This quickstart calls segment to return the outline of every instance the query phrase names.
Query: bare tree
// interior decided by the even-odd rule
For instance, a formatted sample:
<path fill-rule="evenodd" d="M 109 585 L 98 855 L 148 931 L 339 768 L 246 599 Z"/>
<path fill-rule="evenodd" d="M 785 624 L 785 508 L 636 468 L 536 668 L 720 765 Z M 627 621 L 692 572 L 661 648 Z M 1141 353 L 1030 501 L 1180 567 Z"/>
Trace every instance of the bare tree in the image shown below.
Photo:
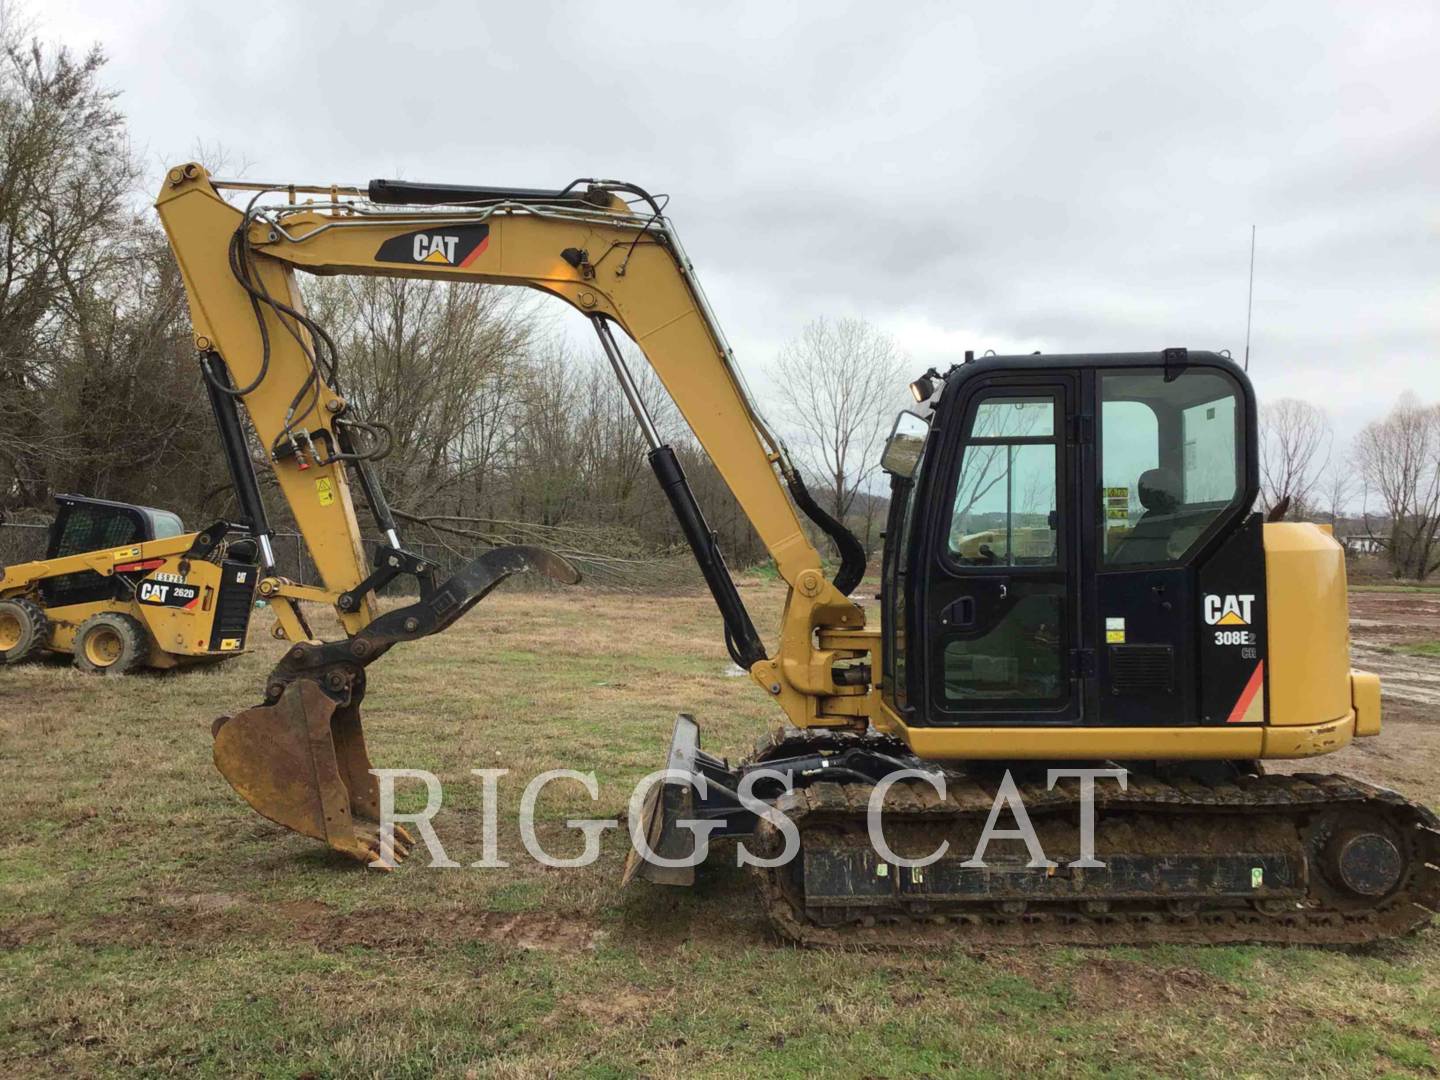
<path fill-rule="evenodd" d="M 1357 476 L 1357 467 L 1348 454 L 1332 458 L 1329 465 L 1317 487 L 1316 501 L 1323 509 L 1332 524 L 1338 524 L 1346 515 L 1357 495 L 1364 489 Z"/>
<path fill-rule="evenodd" d="M 69 433 L 56 425 L 49 393 L 68 358 L 67 341 L 96 310 L 96 295 L 107 294 L 137 256 L 133 247 L 117 240 L 134 225 L 126 201 L 137 172 L 114 96 L 98 79 L 106 58 L 97 46 L 82 56 L 24 41 L 24 30 L 9 5 L 0 7 L 0 433 L 0 506 L 43 505 L 49 498 L 49 468 L 66 447 Z"/>
<path fill-rule="evenodd" d="M 492 287 L 370 277 L 334 277 L 307 282 L 307 297 L 313 314 L 330 330 L 342 352 L 341 384 L 360 417 L 389 424 L 395 434 L 394 451 L 380 463 L 381 477 L 397 505 L 420 508 L 441 497 L 451 509 L 459 499 L 468 513 L 478 510 L 515 428 L 510 420 L 522 393 L 536 333 L 535 307 L 523 292 Z"/>
<path fill-rule="evenodd" d="M 796 454 L 802 467 L 812 476 L 835 517 L 843 521 L 850 515 L 859 494 L 877 473 L 881 447 L 895 410 L 904 357 L 891 338 L 862 319 L 821 320 L 806 325 L 799 338 L 784 347 L 776 363 L 776 381 L 786 417 L 800 435 Z M 869 549 L 874 529 L 873 508 L 861 525 L 862 539 Z"/>
<path fill-rule="evenodd" d="M 0 509 L 48 508 L 51 493 L 65 489 L 192 510 L 223 474 L 204 395 L 194 368 L 194 353 L 178 271 L 157 225 L 130 205 L 139 171 L 114 94 L 101 82 L 105 58 L 98 46 L 81 55 L 23 40 L 10 7 L 0 6 Z"/>
<path fill-rule="evenodd" d="M 1333 437 L 1329 420 L 1323 410 L 1305 401 L 1294 398 L 1281 398 L 1261 405 L 1259 421 L 1260 446 L 1261 504 L 1266 513 L 1279 509 L 1281 515 L 1299 518 L 1314 514 L 1313 499 L 1328 462 Z"/>
<path fill-rule="evenodd" d="M 1389 529 L 1388 547 L 1395 576 L 1423 580 L 1440 566 L 1440 406 L 1422 406 L 1412 393 L 1407 393 L 1385 418 L 1367 424 L 1356 440 L 1356 458 L 1368 489 L 1375 492 L 1382 501 Z"/>

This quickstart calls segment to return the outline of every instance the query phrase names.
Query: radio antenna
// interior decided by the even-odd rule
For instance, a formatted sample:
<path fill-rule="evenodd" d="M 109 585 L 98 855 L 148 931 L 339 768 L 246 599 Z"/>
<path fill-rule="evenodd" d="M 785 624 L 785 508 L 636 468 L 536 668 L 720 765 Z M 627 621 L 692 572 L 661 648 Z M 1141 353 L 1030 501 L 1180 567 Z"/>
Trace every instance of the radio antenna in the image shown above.
<path fill-rule="evenodd" d="M 1256 226 L 1252 223 L 1252 238 L 1250 254 L 1249 280 L 1247 306 L 1247 321 L 1243 369 L 1247 372 L 1250 356 L 1251 333 L 1253 310 L 1253 294 L 1256 236 Z"/>

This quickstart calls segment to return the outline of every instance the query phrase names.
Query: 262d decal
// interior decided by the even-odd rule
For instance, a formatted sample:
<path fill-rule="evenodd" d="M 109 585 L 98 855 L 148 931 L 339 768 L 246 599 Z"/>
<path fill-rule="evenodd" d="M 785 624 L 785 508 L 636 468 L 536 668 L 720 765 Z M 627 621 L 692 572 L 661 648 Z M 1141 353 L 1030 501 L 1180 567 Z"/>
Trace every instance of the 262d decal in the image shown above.
<path fill-rule="evenodd" d="M 195 606 L 200 598 L 200 587 L 195 585 L 179 584 L 148 579 L 139 583 L 137 591 L 137 598 L 141 603 L 157 606 L 188 608 Z"/>

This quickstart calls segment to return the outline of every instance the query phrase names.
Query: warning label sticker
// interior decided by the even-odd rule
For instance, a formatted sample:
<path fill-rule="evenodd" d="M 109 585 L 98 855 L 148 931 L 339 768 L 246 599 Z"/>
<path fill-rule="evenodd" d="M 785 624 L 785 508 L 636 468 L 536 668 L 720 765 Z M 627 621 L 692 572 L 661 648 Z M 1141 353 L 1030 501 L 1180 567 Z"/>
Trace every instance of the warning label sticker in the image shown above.
<path fill-rule="evenodd" d="M 1130 514 L 1130 489 L 1125 486 L 1112 486 L 1103 488 L 1104 496 L 1105 517 L 1109 521 L 1128 521 Z"/>

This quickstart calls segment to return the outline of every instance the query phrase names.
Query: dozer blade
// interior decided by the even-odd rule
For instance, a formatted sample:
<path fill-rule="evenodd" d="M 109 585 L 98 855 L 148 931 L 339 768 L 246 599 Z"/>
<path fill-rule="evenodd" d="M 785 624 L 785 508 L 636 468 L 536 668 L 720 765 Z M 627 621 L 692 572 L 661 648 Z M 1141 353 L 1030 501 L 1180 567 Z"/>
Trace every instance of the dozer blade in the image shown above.
<path fill-rule="evenodd" d="M 407 854 L 414 841 L 405 830 L 395 826 L 394 846 L 382 845 L 379 827 L 378 788 L 365 747 L 358 705 L 340 706 L 311 680 L 298 680 L 288 686 L 275 704 L 256 706 L 217 723 L 213 750 L 215 765 L 233 787 L 256 811 L 273 822 L 327 843 L 331 848 L 362 861 L 393 865 Z"/>
<path fill-rule="evenodd" d="M 719 822 L 711 837 L 750 835 L 755 829 L 755 815 L 738 804 L 736 793 L 739 777 L 724 760 L 701 751 L 699 728 L 692 716 L 678 714 L 666 763 L 673 776 L 650 787 L 641 815 L 640 830 L 651 852 L 665 860 L 691 860 L 696 850 L 696 825 Z M 660 885 L 691 886 L 696 880 L 695 865 L 666 866 L 651 860 L 633 844 L 622 873 L 622 885 L 628 885 L 636 876 Z"/>
<path fill-rule="evenodd" d="M 678 826 L 679 819 L 693 818 L 694 793 L 690 784 L 676 780 L 667 780 L 652 785 L 646 797 L 640 831 L 654 854 L 671 859 L 684 858 L 694 850 L 694 834 Z M 632 845 L 622 873 L 622 886 L 627 885 L 637 876 L 658 884 L 689 886 L 695 882 L 694 867 L 668 868 L 647 860 L 639 849 Z M 682 714 L 677 717 L 666 767 L 693 775 L 699 742 L 698 726 L 692 717 Z"/>

